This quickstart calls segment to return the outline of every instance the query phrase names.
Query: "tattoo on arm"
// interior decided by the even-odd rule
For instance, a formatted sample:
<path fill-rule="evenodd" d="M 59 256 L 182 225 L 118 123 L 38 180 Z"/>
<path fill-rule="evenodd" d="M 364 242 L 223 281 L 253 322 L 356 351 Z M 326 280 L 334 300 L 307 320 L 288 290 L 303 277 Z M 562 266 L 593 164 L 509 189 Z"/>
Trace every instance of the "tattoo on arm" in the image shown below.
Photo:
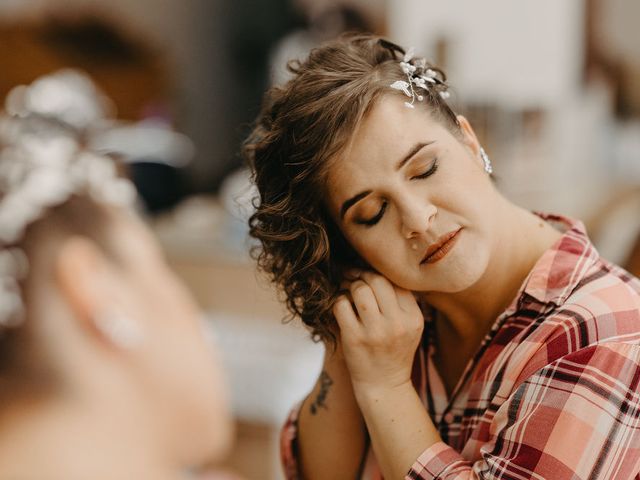
<path fill-rule="evenodd" d="M 334 383 L 330 376 L 323 370 L 320 375 L 320 390 L 317 395 L 313 402 L 310 406 L 311 415 L 315 415 L 320 407 L 327 409 L 326 403 L 325 402 L 330 388 Z"/>

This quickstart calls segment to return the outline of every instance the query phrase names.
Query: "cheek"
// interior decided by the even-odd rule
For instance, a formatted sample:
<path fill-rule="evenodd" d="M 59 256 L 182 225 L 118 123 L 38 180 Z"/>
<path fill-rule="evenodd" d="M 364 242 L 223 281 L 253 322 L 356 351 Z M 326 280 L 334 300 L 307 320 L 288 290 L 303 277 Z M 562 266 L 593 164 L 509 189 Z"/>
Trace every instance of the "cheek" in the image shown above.
<path fill-rule="evenodd" d="M 400 245 L 393 240 L 394 236 L 390 234 L 379 234 L 378 232 L 368 231 L 362 233 L 346 237 L 350 244 L 363 260 L 376 270 L 384 274 L 389 271 L 389 266 L 399 260 Z"/>

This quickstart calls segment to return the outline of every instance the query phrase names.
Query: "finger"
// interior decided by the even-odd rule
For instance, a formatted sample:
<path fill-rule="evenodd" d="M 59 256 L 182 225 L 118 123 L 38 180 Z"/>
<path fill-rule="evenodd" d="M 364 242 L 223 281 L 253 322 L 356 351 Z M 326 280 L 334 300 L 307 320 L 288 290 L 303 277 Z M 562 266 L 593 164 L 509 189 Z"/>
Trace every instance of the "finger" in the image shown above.
<path fill-rule="evenodd" d="M 379 274 L 370 271 L 366 271 L 361 274 L 361 279 L 367 283 L 371 288 L 376 299 L 380 312 L 384 315 L 388 315 L 397 312 L 399 305 L 397 294 L 393 284 L 385 277 Z"/>
<path fill-rule="evenodd" d="M 353 301 L 352 295 L 350 289 L 351 282 L 343 282 L 343 284 L 337 294 L 338 296 L 342 296 L 346 297 L 349 301 L 353 310 L 357 317 L 357 309 Z"/>
<path fill-rule="evenodd" d="M 360 279 L 351 284 L 350 288 L 351 296 L 356 307 L 358 316 L 359 316 L 362 323 L 369 324 L 379 317 L 380 313 L 376 298 L 370 286 Z"/>
<path fill-rule="evenodd" d="M 352 334 L 360 329 L 361 325 L 355 312 L 350 299 L 345 295 L 341 295 L 336 300 L 333 306 L 333 313 L 340 330 L 341 334 L 347 333 L 348 335 Z"/>
<path fill-rule="evenodd" d="M 350 269 L 349 269 L 344 272 L 344 276 L 347 280 L 351 282 L 354 281 L 359 278 L 362 272 L 360 269 L 352 268 Z"/>

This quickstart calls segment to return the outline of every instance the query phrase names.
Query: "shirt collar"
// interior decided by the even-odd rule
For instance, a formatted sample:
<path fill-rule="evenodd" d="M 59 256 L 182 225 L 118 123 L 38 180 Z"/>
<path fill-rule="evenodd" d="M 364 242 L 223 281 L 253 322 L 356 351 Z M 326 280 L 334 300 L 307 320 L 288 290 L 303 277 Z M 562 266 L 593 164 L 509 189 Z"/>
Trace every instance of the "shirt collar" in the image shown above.
<path fill-rule="evenodd" d="M 534 212 L 538 216 L 564 232 L 560 239 L 546 251 L 540 257 L 524 282 L 520 294 L 516 297 L 521 300 L 524 293 L 545 304 L 552 303 L 556 305 L 562 305 L 584 277 L 594 263 L 599 260 L 599 254 L 587 236 L 586 230 L 582 222 L 558 215 Z"/>

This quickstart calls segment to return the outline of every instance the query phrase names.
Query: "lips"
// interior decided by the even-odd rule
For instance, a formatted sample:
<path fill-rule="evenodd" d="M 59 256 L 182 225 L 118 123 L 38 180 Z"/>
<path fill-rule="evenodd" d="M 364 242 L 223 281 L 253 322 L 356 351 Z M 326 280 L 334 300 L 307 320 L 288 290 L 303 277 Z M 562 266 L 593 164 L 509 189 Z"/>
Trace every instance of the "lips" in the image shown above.
<path fill-rule="evenodd" d="M 420 264 L 429 263 L 433 263 L 444 257 L 453 246 L 457 238 L 458 233 L 463 229 L 460 228 L 443 235 L 433 244 L 429 246 Z"/>

